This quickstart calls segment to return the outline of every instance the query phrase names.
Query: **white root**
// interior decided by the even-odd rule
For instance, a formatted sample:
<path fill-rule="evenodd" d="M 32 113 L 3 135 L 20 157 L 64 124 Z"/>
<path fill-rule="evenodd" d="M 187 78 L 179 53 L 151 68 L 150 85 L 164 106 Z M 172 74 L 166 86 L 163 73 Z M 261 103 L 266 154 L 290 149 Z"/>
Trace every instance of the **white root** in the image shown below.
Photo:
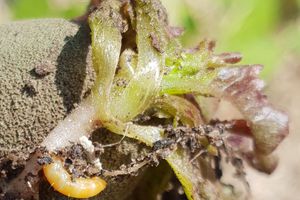
<path fill-rule="evenodd" d="M 57 149 L 60 149 L 70 144 L 70 142 L 77 143 L 82 136 L 87 136 L 98 127 L 95 123 L 96 117 L 96 106 L 94 106 L 91 96 L 84 101 L 68 116 L 55 127 L 49 134 L 42 143 L 41 146 L 43 146 L 49 151 L 53 151 Z"/>
<path fill-rule="evenodd" d="M 87 139 L 89 138 L 85 136 L 83 136 L 79 138 L 79 142 L 86 152 L 87 155 L 90 162 L 91 163 L 101 171 L 102 171 L 103 167 L 102 169 L 102 162 L 101 164 L 100 159 L 95 157 L 95 149 L 94 145 L 93 145 L 91 140 Z"/>
<path fill-rule="evenodd" d="M 79 142 L 81 145 L 85 150 L 86 151 L 90 154 L 93 154 L 94 152 L 94 148 L 95 150 L 93 143 L 92 145 L 92 141 L 87 138 L 89 137 L 83 136 L 79 138 Z"/>

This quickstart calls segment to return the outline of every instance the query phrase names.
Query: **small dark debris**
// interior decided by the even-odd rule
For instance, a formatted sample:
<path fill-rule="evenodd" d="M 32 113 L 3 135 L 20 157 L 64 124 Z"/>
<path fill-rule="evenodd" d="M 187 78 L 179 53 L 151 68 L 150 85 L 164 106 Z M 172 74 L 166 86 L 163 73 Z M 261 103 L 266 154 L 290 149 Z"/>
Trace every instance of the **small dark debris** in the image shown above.
<path fill-rule="evenodd" d="M 64 158 L 63 163 L 64 167 L 71 175 L 72 179 L 80 177 L 89 177 L 100 174 L 100 170 L 96 168 L 90 163 L 85 151 L 81 145 L 77 144 L 72 145 L 64 148 L 56 152 L 59 157 Z"/>
<path fill-rule="evenodd" d="M 122 87 L 125 88 L 127 86 L 128 82 L 124 79 L 118 79 L 117 81 L 116 79 L 116 84 L 118 87 Z"/>
<path fill-rule="evenodd" d="M 72 164 L 73 162 L 70 158 L 66 158 L 65 161 L 65 165 L 69 165 L 68 166 Z"/>
<path fill-rule="evenodd" d="M 163 53 L 164 51 L 161 46 L 161 40 L 160 42 L 158 38 L 154 33 L 150 33 L 150 37 L 151 39 L 152 45 L 158 52 Z"/>
<path fill-rule="evenodd" d="M 79 158 L 85 157 L 85 155 L 83 147 L 80 145 L 73 145 L 70 149 L 70 158 L 74 159 Z"/>
<path fill-rule="evenodd" d="M 175 141 L 171 139 L 165 139 L 157 141 L 153 144 L 153 151 L 157 151 L 157 150 L 166 148 L 170 146 L 170 145 L 175 143 Z"/>
<path fill-rule="evenodd" d="M 33 97 L 36 96 L 38 92 L 37 91 L 33 84 L 29 82 L 27 83 L 25 83 L 25 84 L 21 90 L 21 92 L 24 96 L 25 95 L 29 97 Z"/>
<path fill-rule="evenodd" d="M 20 173 L 24 168 L 24 164 L 21 162 L 20 161 L 7 158 L 0 160 L 0 178 L 2 178 L 8 181 L 12 179 Z"/>
<path fill-rule="evenodd" d="M 215 164 L 215 174 L 217 179 L 221 179 L 221 178 L 223 174 L 220 164 L 221 157 L 220 159 L 220 157 L 216 157 L 214 158 Z"/>
<path fill-rule="evenodd" d="M 88 89 L 88 90 L 84 92 L 83 97 L 83 99 L 87 98 L 91 93 L 91 89 Z"/>
<path fill-rule="evenodd" d="M 143 123 L 148 121 L 152 119 L 151 116 L 143 114 L 139 114 L 141 115 L 136 116 L 134 120 L 132 121 L 135 123 L 140 122 L 138 123 Z"/>
<path fill-rule="evenodd" d="M 53 162 L 52 158 L 48 156 L 44 156 L 46 157 L 42 157 L 37 159 L 37 163 L 40 165 L 44 165 L 49 164 Z"/>

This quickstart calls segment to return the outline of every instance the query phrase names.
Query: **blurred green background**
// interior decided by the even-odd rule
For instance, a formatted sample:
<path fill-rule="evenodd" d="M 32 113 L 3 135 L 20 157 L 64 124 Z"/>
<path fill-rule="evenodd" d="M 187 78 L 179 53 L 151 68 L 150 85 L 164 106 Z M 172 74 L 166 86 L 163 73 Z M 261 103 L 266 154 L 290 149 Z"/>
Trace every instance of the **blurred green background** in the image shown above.
<path fill-rule="evenodd" d="M 263 78 L 268 79 L 288 55 L 300 55 L 300 0 L 163 0 L 164 5 L 167 7 L 171 24 L 184 27 L 186 31 L 182 38 L 183 43 L 188 46 L 196 45 L 202 39 L 212 39 L 217 41 L 217 52 L 229 51 L 240 52 L 244 55 L 243 63 L 259 64 L 263 64 L 265 67 L 262 74 Z M 71 19 L 84 13 L 90 0 L 0 0 L 0 23 L 4 23 L 8 21 L 35 18 L 58 17 Z"/>

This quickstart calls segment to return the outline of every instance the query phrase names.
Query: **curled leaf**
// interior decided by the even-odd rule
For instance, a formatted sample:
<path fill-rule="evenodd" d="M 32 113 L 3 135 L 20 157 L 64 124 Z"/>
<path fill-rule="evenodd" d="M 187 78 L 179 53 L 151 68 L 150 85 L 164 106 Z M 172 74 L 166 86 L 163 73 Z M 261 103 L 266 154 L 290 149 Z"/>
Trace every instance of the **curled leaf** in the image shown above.
<path fill-rule="evenodd" d="M 286 114 L 274 108 L 268 101 L 266 97 L 262 92 L 264 85 L 263 81 L 259 79 L 258 75 L 262 67 L 258 65 L 234 66 L 230 66 L 224 65 L 224 61 L 216 60 L 212 60 L 211 54 L 207 53 L 208 49 L 200 49 L 193 53 L 193 56 L 188 56 L 182 57 L 179 64 L 182 68 L 176 68 L 168 74 L 164 76 L 161 88 L 161 93 L 176 94 L 193 93 L 199 95 L 213 96 L 219 98 L 224 98 L 232 102 L 239 110 L 243 115 L 249 124 L 255 141 L 257 151 L 263 154 L 270 154 L 280 143 L 288 133 L 288 118 Z M 190 70 L 186 64 L 191 65 L 191 69 Z M 199 63 L 198 68 L 195 67 L 197 62 Z M 203 66 L 203 59 L 207 59 L 206 60 Z M 190 61 L 185 61 L 186 58 Z"/>
<path fill-rule="evenodd" d="M 255 140 L 256 148 L 258 151 L 264 154 L 270 154 L 280 143 L 288 133 L 288 118 L 286 114 L 274 108 L 268 101 L 266 96 L 261 91 L 264 85 L 263 81 L 258 78 L 259 73 L 263 67 L 256 65 L 250 65 L 248 66 L 241 66 L 220 68 L 216 78 L 210 87 L 213 95 L 229 99 L 236 106 L 246 119 L 250 127 Z"/>
<path fill-rule="evenodd" d="M 154 102 L 154 107 L 164 111 L 165 112 L 171 115 L 179 118 L 182 122 L 182 123 L 187 125 L 191 127 L 199 126 L 202 122 L 201 115 L 197 107 L 183 97 L 169 95 L 165 95 L 160 98 L 156 99 L 155 104 Z"/>

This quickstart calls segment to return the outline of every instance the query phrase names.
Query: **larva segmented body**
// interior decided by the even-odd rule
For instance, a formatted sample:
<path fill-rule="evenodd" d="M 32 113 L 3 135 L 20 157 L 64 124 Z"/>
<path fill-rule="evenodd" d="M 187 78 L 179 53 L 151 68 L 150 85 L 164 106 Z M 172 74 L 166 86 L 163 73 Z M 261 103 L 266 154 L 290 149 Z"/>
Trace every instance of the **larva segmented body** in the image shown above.
<path fill-rule="evenodd" d="M 102 179 L 100 177 L 84 178 L 76 178 L 72 180 L 70 175 L 63 166 L 63 165 L 62 161 L 58 158 L 56 157 L 52 157 L 53 162 L 49 164 L 43 166 L 43 171 L 46 178 L 53 188 L 57 191 L 69 197 L 78 198 L 88 198 L 94 196 L 98 194 L 103 190 L 104 190 L 106 186 L 106 182 Z"/>

